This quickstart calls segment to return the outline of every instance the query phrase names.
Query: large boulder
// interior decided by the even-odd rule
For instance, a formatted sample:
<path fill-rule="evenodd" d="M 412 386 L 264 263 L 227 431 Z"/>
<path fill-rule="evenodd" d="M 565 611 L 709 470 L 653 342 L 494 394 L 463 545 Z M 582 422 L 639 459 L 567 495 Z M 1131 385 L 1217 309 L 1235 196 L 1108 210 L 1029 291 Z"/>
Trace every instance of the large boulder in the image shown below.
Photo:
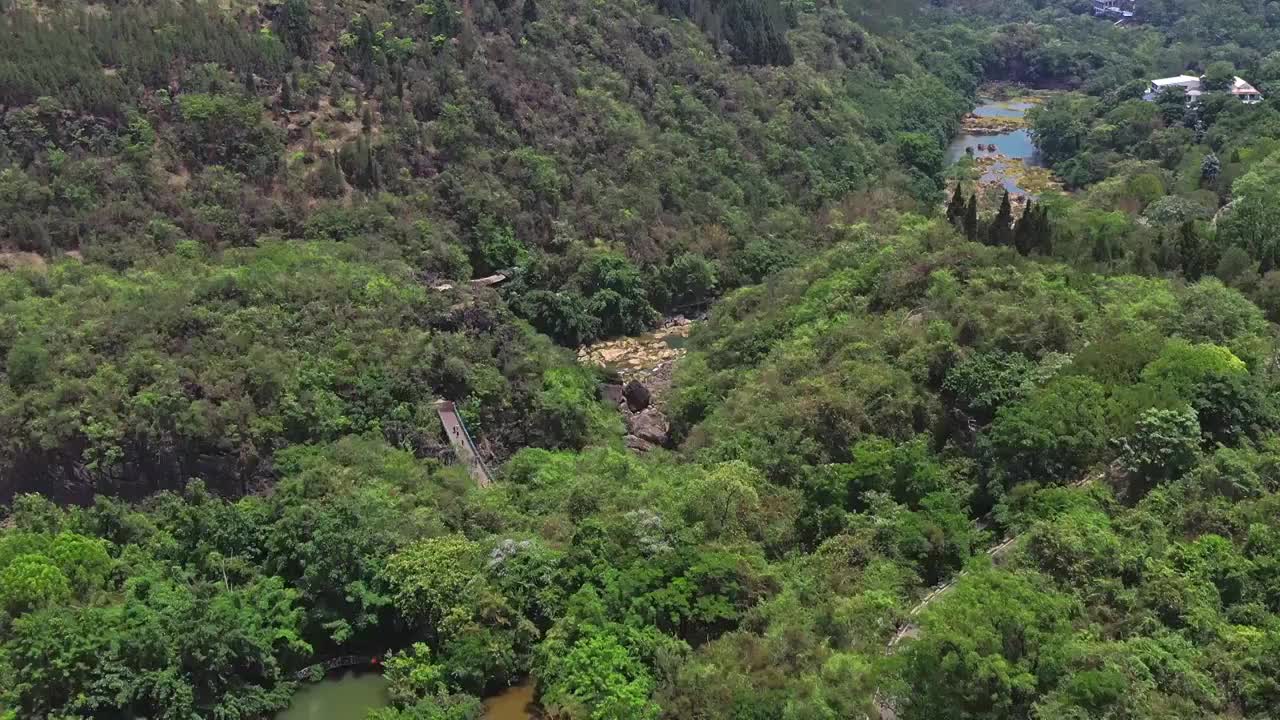
<path fill-rule="evenodd" d="M 624 388 L 621 384 L 601 383 L 598 387 L 601 399 L 616 407 L 621 405 L 625 401 Z"/>
<path fill-rule="evenodd" d="M 640 453 L 647 452 L 657 447 L 656 445 L 648 441 L 633 435 L 628 435 L 625 439 L 625 444 L 628 449 Z"/>
<path fill-rule="evenodd" d="M 623 392 L 629 409 L 633 412 L 640 412 L 648 408 L 651 402 L 651 394 L 647 387 L 638 381 L 632 380 L 625 387 Z"/>
<path fill-rule="evenodd" d="M 626 417 L 626 422 L 629 434 L 656 445 L 664 445 L 668 442 L 669 422 L 663 414 L 654 408 L 649 408 L 641 412 Z"/>

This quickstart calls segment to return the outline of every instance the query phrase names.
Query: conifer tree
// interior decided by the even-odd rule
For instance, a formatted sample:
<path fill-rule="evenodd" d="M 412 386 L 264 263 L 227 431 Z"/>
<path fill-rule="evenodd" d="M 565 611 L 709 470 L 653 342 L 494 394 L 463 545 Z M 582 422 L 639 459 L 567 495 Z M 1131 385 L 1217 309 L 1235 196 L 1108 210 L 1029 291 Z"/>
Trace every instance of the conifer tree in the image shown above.
<path fill-rule="evenodd" d="M 539 19 L 539 12 L 535 2 L 535 0 L 525 0 L 522 10 L 522 19 L 524 24 L 535 22 Z"/>
<path fill-rule="evenodd" d="M 1203 182 L 1212 183 L 1216 181 L 1221 171 L 1221 164 L 1215 153 L 1209 153 L 1203 159 L 1201 165 L 1201 175 Z"/>
<path fill-rule="evenodd" d="M 1013 236 L 1012 225 L 1012 213 L 1009 195 L 1007 191 L 1003 195 L 1000 207 L 988 233 L 988 244 L 995 246 L 1005 246 L 1012 245 Z"/>
<path fill-rule="evenodd" d="M 961 191 L 961 183 L 957 182 L 954 192 L 947 206 L 946 215 L 948 223 L 954 226 L 959 226 L 963 220 L 966 208 L 966 204 Z"/>
<path fill-rule="evenodd" d="M 1013 243 L 1016 250 L 1024 256 L 1029 255 L 1035 244 L 1035 239 L 1037 216 L 1037 209 L 1032 201 L 1028 199 L 1028 203 L 1020 219 L 1015 224 Z"/>
<path fill-rule="evenodd" d="M 1034 247 L 1039 249 L 1040 254 L 1047 256 L 1052 255 L 1052 229 L 1048 215 L 1048 208 L 1042 205 L 1037 208 L 1037 213 L 1034 226 Z"/>
<path fill-rule="evenodd" d="M 280 98 L 280 105 L 283 110 L 290 110 L 293 106 L 293 99 L 292 86 L 290 77 L 286 76 L 282 84 Z"/>
<path fill-rule="evenodd" d="M 1209 265 L 1206 249 L 1199 232 L 1195 225 L 1194 221 L 1187 221 L 1180 226 L 1177 247 L 1183 275 L 1186 279 L 1193 282 L 1199 280 L 1208 269 Z"/>
<path fill-rule="evenodd" d="M 963 229 L 966 239 L 970 241 L 976 241 L 978 232 L 978 214 L 976 194 L 971 194 L 966 207 L 963 224 Z"/>

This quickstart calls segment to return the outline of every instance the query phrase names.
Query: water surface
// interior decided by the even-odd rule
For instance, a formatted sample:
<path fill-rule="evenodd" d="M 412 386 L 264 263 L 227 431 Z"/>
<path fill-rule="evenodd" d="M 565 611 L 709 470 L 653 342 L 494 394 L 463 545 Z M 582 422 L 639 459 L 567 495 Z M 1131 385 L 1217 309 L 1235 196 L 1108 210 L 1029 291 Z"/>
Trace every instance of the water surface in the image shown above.
<path fill-rule="evenodd" d="M 954 138 L 944 154 L 947 166 L 953 164 L 965 157 L 971 148 L 973 158 L 998 157 L 1021 160 L 1024 166 L 1042 167 L 1043 163 L 1027 129 L 1022 128 L 1003 133 L 982 135 L 961 134 Z M 974 109 L 973 114 L 982 117 L 1023 117 L 1028 110 L 1036 105 L 1029 102 L 1002 101 L 985 103 Z M 996 161 L 980 178 L 983 183 L 998 182 L 1011 193 L 1022 194 L 1026 193 L 1008 173 L 1009 163 Z M 979 149 L 980 144 L 984 149 L 995 145 L 995 150 Z"/>
<path fill-rule="evenodd" d="M 972 114 L 979 117 L 1023 117 L 1030 108 L 1035 107 L 1035 103 L 1024 101 L 992 101 L 980 105 L 973 110 Z"/>
<path fill-rule="evenodd" d="M 503 692 L 484 701 L 484 711 L 481 720 L 534 720 L 539 717 L 534 705 L 534 686 L 530 681 L 510 688 Z"/>
<path fill-rule="evenodd" d="M 332 675 L 319 682 L 301 684 L 288 709 L 276 715 L 275 720 L 364 720 L 368 711 L 388 706 L 389 699 L 387 695 L 387 681 L 378 673 L 346 673 Z"/>

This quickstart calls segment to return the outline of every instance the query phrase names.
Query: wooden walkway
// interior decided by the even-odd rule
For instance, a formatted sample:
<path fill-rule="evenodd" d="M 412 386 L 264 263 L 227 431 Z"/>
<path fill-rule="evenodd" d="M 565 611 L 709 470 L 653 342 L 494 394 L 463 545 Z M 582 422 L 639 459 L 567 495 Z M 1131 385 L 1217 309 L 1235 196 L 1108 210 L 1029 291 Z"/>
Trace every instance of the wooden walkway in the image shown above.
<path fill-rule="evenodd" d="M 337 657 L 306 667 L 294 674 L 293 679 L 297 681 L 303 681 L 311 678 L 313 672 L 317 671 L 321 674 L 325 674 L 333 670 L 341 668 L 375 666 L 380 665 L 377 657 L 349 655 Z"/>
<path fill-rule="evenodd" d="M 440 400 L 436 403 L 437 412 L 444 428 L 446 435 L 453 446 L 459 461 L 467 466 L 473 479 L 479 487 L 488 487 L 492 482 L 492 478 L 476 447 L 452 401 Z"/>

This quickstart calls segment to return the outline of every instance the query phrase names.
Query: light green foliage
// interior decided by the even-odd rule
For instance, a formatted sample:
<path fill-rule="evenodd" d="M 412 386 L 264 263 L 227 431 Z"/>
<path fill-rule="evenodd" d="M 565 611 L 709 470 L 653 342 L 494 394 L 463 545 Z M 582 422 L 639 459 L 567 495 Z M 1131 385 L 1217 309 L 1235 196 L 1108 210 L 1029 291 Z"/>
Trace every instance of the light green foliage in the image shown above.
<path fill-rule="evenodd" d="M 537 398 L 539 420 L 546 430 L 550 444 L 561 444 L 568 447 L 582 447 L 609 437 L 616 437 L 619 430 L 617 417 L 597 399 L 595 384 L 590 374 L 575 368 L 557 368 L 545 372 L 541 389 Z"/>
<path fill-rule="evenodd" d="M 423 643 L 415 643 L 410 649 L 388 656 L 383 662 L 384 676 L 387 680 L 392 701 L 399 705 L 411 706 L 420 699 L 445 693 L 448 689 L 444 668 L 432 660 L 430 647 Z"/>
<path fill-rule="evenodd" d="M 653 720 L 659 716 L 659 708 L 648 699 L 653 688 L 653 680 L 640 664 L 609 634 L 579 639 L 563 657 L 556 658 L 544 668 L 542 678 L 545 685 L 543 701 L 552 716 L 569 720 Z"/>
<path fill-rule="evenodd" d="M 1042 663 L 1050 660 L 1072 631 L 1072 621 L 1082 608 L 1072 599 L 1045 587 L 1040 579 L 1032 575 L 984 571 L 968 577 L 948 599 L 925 615 L 922 638 L 907 647 L 902 672 L 912 691 L 899 716 L 906 718 L 1015 718 L 1029 715 L 1032 700 L 1043 690 L 1048 676 L 1038 671 Z"/>
<path fill-rule="evenodd" d="M 1089 379 L 1068 377 L 1054 382 L 1030 395 L 1023 401 L 1000 410 L 992 427 L 990 437 L 992 448 L 1011 481 L 1067 482 L 1074 479 L 1090 464 L 1099 458 L 1107 437 L 1106 416 L 1106 399 L 1103 387 Z"/>
<path fill-rule="evenodd" d="M 689 521 L 701 523 L 708 539 L 714 540 L 719 539 L 726 540 L 745 535 L 758 535 L 761 529 L 759 525 L 760 499 L 757 489 L 764 481 L 758 472 L 744 463 L 734 462 L 718 465 L 688 487 L 684 514 Z"/>
<path fill-rule="evenodd" d="M 459 536 L 446 536 L 421 541 L 405 548 L 388 559 L 384 575 L 391 588 L 393 601 L 400 612 L 439 635 L 449 635 L 457 631 L 458 624 L 466 620 L 465 613 L 470 607 L 468 595 L 478 592 L 481 549 L 477 544 Z"/>
<path fill-rule="evenodd" d="M 584 720 L 871 718 L 888 701 L 902 718 L 1134 720 L 1270 717 L 1280 705 L 1275 658 L 1280 655 L 1280 462 L 1272 328 L 1279 306 L 1280 113 L 1220 94 L 1140 100 L 1150 76 L 1209 64 L 1211 86 L 1235 66 L 1274 95 L 1277 17 L 1256 2 L 1140 2 L 1140 20 L 1114 28 L 1077 0 L 811 2 L 807 0 L 481 0 L 349 5 L 283 0 L 256 9 L 170 2 L 94 5 L 73 1 L 0 11 L 0 245 L 40 254 L 43 265 L 0 274 L 0 499 L 18 494 L 0 530 L 0 716 L 265 719 L 288 702 L 296 670 L 345 653 L 383 658 L 392 699 L 376 720 L 478 720 L 482 697 L 530 679 L 548 717 Z M 942 221 L 942 151 L 984 80 L 1061 88 L 1030 114 L 1032 136 L 1071 195 L 1040 188 L 1021 220 L 1016 199 L 983 210 L 960 191 Z M 719 295 L 659 403 L 672 420 L 672 446 L 640 456 L 622 448 L 619 414 L 597 400 L 602 374 L 552 346 L 647 331 L 664 314 L 700 310 Z M 436 399 L 454 400 L 497 480 L 483 489 L 455 464 L 436 417 Z M 964 160 L 948 175 L 970 190 L 977 164 Z M 470 277 L 511 270 L 498 287 L 471 287 Z M 967 568 L 952 592 L 929 594 Z"/>
<path fill-rule="evenodd" d="M 297 635 L 301 611 L 295 607 L 296 595 L 276 579 L 256 581 L 243 588 L 224 591 L 213 585 L 188 586 L 148 574 L 127 582 L 123 599 L 106 608 L 58 608 L 26 615 L 15 622 L 6 642 L 7 660 L 18 682 L 5 688 L 4 699 L 34 715 L 62 715 L 88 712 L 97 707 L 133 707 L 153 717 L 171 719 L 207 714 L 248 720 L 279 707 L 289 698 L 280 660 L 310 651 Z M 220 667 L 210 667 L 206 658 L 219 658 Z"/>
<path fill-rule="evenodd" d="M 1142 379 L 1151 384 L 1169 387 L 1181 395 L 1187 396 L 1193 393 L 1197 386 L 1211 379 L 1243 375 L 1248 372 L 1245 364 L 1225 347 L 1206 344 L 1192 344 L 1180 339 L 1169 340 L 1160 355 L 1142 370 Z"/>
<path fill-rule="evenodd" d="M 372 711 L 366 715 L 366 720 L 477 720 L 481 718 L 484 710 L 480 699 L 469 695 L 452 695 L 426 698 L 410 706 L 402 708 L 383 708 Z"/>
<path fill-rule="evenodd" d="M 37 554 L 24 554 L 16 557 L 7 563 L 0 573 L 0 603 L 10 615 L 19 615 L 28 611 L 58 604 L 69 599 L 72 593 L 69 580 L 57 565 L 48 557 Z"/>

